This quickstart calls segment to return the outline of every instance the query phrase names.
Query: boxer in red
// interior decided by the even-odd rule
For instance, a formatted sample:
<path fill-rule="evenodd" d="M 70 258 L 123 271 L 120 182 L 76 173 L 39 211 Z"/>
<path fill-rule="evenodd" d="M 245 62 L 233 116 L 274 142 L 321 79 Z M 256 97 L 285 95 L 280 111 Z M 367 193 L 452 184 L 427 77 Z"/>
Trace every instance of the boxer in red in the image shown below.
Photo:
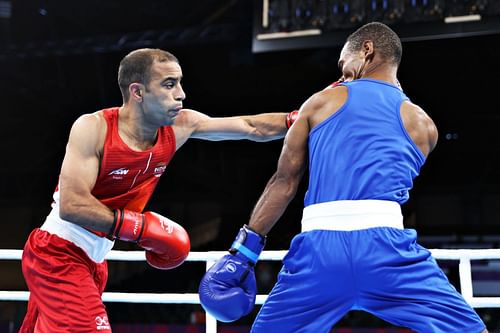
<path fill-rule="evenodd" d="M 193 110 L 183 109 L 183 101 L 186 97 L 181 85 L 182 71 L 176 56 L 160 49 L 139 49 L 128 54 L 122 59 L 118 72 L 118 81 L 123 98 L 123 105 L 83 115 L 72 126 L 51 211 L 42 226 L 31 233 L 24 248 L 22 263 L 23 274 L 31 293 L 25 318 L 20 332 L 54 333 L 63 332 L 112 332 L 101 296 L 107 280 L 106 254 L 110 251 L 116 239 L 133 242 L 145 249 L 147 261 L 151 266 L 161 269 L 171 269 L 181 264 L 190 252 L 189 236 L 182 226 L 156 213 L 143 211 L 159 179 L 175 153 L 189 138 L 212 140 L 230 140 L 247 139 L 255 141 L 266 141 L 283 138 L 290 123 L 286 113 L 272 113 L 249 116 L 214 118 Z"/>

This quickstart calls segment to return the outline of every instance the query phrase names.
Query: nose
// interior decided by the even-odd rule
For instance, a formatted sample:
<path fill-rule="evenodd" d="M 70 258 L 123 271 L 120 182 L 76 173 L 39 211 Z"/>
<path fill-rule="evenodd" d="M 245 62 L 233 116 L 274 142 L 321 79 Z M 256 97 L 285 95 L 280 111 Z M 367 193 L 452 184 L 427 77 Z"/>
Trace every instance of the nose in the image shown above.
<path fill-rule="evenodd" d="M 183 101 L 186 97 L 186 95 L 181 85 L 179 85 L 177 91 L 176 90 L 176 95 L 175 99 L 178 101 Z"/>

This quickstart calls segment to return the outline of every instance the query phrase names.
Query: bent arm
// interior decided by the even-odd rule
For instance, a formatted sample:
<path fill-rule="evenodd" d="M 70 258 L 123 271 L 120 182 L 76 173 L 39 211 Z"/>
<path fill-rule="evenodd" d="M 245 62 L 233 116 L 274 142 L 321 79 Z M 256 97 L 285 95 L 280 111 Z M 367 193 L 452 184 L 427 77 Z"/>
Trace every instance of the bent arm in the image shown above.
<path fill-rule="evenodd" d="M 279 139 L 284 137 L 287 131 L 286 122 L 287 113 L 265 113 L 256 115 L 227 117 L 210 117 L 198 112 L 190 110 L 193 121 L 196 125 L 191 135 L 192 138 L 204 139 L 213 141 L 228 140 L 238 140 L 245 139 L 262 142 Z"/>
<path fill-rule="evenodd" d="M 103 131 L 105 131 L 105 127 L 104 120 L 96 114 L 81 116 L 73 125 L 67 145 L 66 152 L 62 165 L 59 183 L 60 199 L 60 217 L 63 219 L 96 231 L 109 232 L 113 222 L 114 212 L 104 205 L 96 198 L 91 193 L 96 181 L 98 175 L 100 163 L 100 153 L 102 146 Z"/>
<path fill-rule="evenodd" d="M 262 235 L 266 235 L 282 215 L 288 205 L 295 195 L 306 166 L 307 147 L 309 130 L 309 124 L 307 114 L 305 107 L 299 114 L 297 119 L 286 136 L 278 164 L 277 170 L 271 178 L 254 208 L 250 218 L 249 227 L 256 232 Z"/>

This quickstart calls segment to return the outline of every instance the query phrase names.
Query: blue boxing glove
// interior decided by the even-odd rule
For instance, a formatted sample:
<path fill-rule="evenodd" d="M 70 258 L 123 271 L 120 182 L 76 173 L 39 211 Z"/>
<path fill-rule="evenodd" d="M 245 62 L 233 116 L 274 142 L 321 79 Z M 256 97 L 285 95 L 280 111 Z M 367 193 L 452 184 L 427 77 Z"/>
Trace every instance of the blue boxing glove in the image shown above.
<path fill-rule="evenodd" d="M 225 322 L 231 322 L 236 320 L 249 313 L 254 307 L 256 295 L 256 283 L 254 269 L 255 264 L 265 245 L 266 238 L 253 231 L 246 224 L 240 230 L 227 255 L 218 260 L 205 274 L 200 283 L 199 290 L 199 295 L 201 304 L 205 311 L 220 321 Z"/>

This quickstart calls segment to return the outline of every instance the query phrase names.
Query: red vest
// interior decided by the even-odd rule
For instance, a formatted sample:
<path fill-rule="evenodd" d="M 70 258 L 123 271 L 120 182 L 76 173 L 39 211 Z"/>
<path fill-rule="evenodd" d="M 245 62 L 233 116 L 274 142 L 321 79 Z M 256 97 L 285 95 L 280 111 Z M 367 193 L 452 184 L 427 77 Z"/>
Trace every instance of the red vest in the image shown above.
<path fill-rule="evenodd" d="M 150 198 L 159 180 L 173 156 L 176 149 L 175 136 L 171 126 L 166 126 L 159 128 L 156 142 L 153 147 L 145 151 L 136 151 L 127 146 L 120 137 L 118 131 L 118 107 L 101 110 L 107 123 L 107 130 L 99 173 L 92 194 L 110 209 L 124 208 L 139 212 L 142 212 Z"/>

